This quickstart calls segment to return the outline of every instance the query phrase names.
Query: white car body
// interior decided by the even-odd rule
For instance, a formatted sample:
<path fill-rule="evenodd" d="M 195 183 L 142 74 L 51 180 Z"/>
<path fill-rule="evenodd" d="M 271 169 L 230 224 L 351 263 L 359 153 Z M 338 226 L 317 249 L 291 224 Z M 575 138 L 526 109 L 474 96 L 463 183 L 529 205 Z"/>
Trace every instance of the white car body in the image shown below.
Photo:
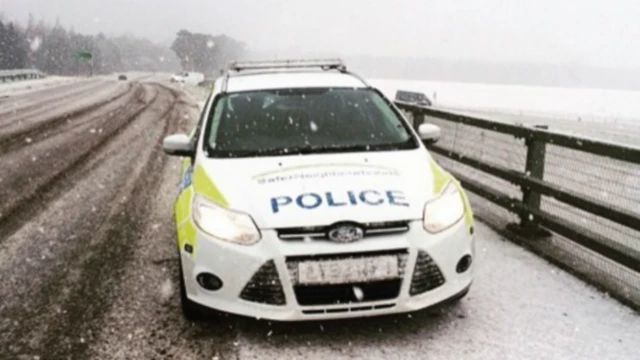
<path fill-rule="evenodd" d="M 197 85 L 201 82 L 204 81 L 204 74 L 196 72 L 185 72 L 181 73 L 172 75 L 171 81 L 174 82 L 188 84 L 193 85 Z"/>
<path fill-rule="evenodd" d="M 191 191 L 190 199 L 175 207 L 186 209 L 188 215 L 177 219 L 179 237 L 192 231 L 196 239 L 187 239 L 189 246 L 179 240 L 182 271 L 187 298 L 197 304 L 226 312 L 265 319 L 288 321 L 357 317 L 416 311 L 466 293 L 472 282 L 475 263 L 462 273 L 455 271 L 462 257 L 476 258 L 470 209 L 465 208 L 465 216 L 438 233 L 429 233 L 424 226 L 425 204 L 437 197 L 433 184 L 437 181 L 432 158 L 422 143 L 417 149 L 395 151 L 361 152 L 239 158 L 208 158 L 201 145 L 196 148 L 195 162 L 185 172 L 182 189 Z M 224 200 L 223 207 L 250 215 L 260 232 L 260 240 L 253 245 L 243 245 L 218 239 L 205 232 L 194 222 L 192 181 L 207 177 Z M 230 93 L 253 90 L 322 87 L 362 88 L 368 86 L 356 77 L 343 73 L 326 71 L 246 75 L 229 78 L 226 91 Z M 364 238 L 356 242 L 340 243 L 328 240 L 325 232 L 312 229 L 344 222 L 366 224 L 377 223 L 379 227 L 369 229 Z M 411 295 L 412 281 L 420 252 L 420 271 L 431 273 L 422 277 L 444 282 L 429 291 Z M 224 285 L 216 291 L 205 290 L 196 279 L 200 273 L 211 273 L 219 277 Z M 276 305 L 255 300 L 262 293 L 270 293 L 282 291 L 285 303 Z M 350 301 L 330 301 L 330 294 L 351 291 L 353 295 L 336 296 Z M 216 81 L 211 98 L 222 94 L 221 81 Z M 263 274 L 271 274 L 269 279 L 252 279 L 259 270 Z M 203 114 L 206 120 L 215 100 L 208 102 Z M 458 183 L 454 181 L 461 194 L 461 202 L 467 201 Z M 205 131 L 200 131 L 198 143 L 204 142 Z M 288 233 L 292 227 L 299 230 Z"/>

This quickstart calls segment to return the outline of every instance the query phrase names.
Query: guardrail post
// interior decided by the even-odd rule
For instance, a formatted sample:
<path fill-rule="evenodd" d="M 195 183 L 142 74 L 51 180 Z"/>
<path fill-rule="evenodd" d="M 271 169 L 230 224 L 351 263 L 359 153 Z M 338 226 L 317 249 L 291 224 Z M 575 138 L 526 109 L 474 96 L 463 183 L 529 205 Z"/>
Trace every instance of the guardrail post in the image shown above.
<path fill-rule="evenodd" d="M 412 111 L 411 114 L 412 118 L 411 120 L 412 126 L 416 132 L 417 132 L 420 125 L 421 124 L 424 122 L 424 116 L 419 114 L 418 112 Z"/>
<path fill-rule="evenodd" d="M 544 176 L 546 149 L 546 142 L 537 139 L 535 136 L 526 139 L 525 143 L 527 147 L 525 170 L 526 175 L 539 180 L 543 180 Z M 519 232 L 527 235 L 538 236 L 549 236 L 552 234 L 539 226 L 539 221 L 530 214 L 523 214 L 521 217 Z M 523 204 L 527 209 L 540 210 L 541 200 L 541 194 L 528 188 L 523 186 L 522 191 L 523 195 L 522 200 Z M 548 125 L 536 125 L 534 128 L 548 130 Z"/>

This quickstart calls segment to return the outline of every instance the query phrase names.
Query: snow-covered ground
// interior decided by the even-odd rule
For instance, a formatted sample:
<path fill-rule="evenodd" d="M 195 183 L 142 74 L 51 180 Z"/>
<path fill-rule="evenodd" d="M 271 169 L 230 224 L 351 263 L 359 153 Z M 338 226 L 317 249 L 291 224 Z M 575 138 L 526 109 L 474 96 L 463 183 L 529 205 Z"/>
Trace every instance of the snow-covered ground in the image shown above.
<path fill-rule="evenodd" d="M 552 87 L 503 85 L 426 81 L 414 81 L 387 79 L 369 79 L 370 83 L 378 88 L 390 98 L 395 98 L 395 92 L 399 89 L 423 92 L 433 101 L 435 106 L 453 109 L 481 111 L 488 112 L 563 119 L 580 119 L 584 121 L 613 122 L 640 122 L 640 91 L 598 89 L 556 88 Z"/>
<path fill-rule="evenodd" d="M 50 76 L 45 78 L 20 81 L 16 82 L 0 83 L 0 98 L 19 95 L 28 92 L 53 86 L 57 86 L 68 83 L 82 80 L 84 78 L 70 77 Z"/>
<path fill-rule="evenodd" d="M 580 136 L 640 146 L 640 92 L 611 90 L 562 88 L 481 84 L 383 79 L 368 79 L 369 83 L 378 88 L 390 98 L 394 100 L 396 91 L 400 89 L 424 92 L 428 96 L 433 99 L 436 107 L 502 122 L 516 123 L 528 125 L 548 125 L 551 130 Z M 184 90 L 193 96 L 201 109 L 209 92 L 209 88 L 180 84 L 169 83 L 169 74 L 159 74 L 149 77 L 144 80 L 158 82 Z"/>
<path fill-rule="evenodd" d="M 34 135 L 11 143 L 12 151 L 0 153 L 0 163 L 21 165 L 3 167 L 5 193 L 0 195 L 0 209 L 10 221 L 0 223 L 0 333 L 1 358 L 214 359 L 405 359 L 409 358 L 452 359 L 638 359 L 637 337 L 640 318 L 631 310 L 524 249 L 508 242 L 480 221 L 476 226 L 477 248 L 476 261 L 477 276 L 469 296 L 456 306 L 410 314 L 366 319 L 288 324 L 228 316 L 214 317 L 207 321 L 187 322 L 180 315 L 178 293 L 178 267 L 171 214 L 180 167 L 179 160 L 165 158 L 157 145 L 165 134 L 187 130 L 197 118 L 196 101 L 201 104 L 207 93 L 206 88 L 171 85 L 189 92 L 191 96 L 177 95 L 153 83 L 130 87 L 128 94 L 111 101 L 110 93 L 129 84 L 116 81 L 118 74 L 111 74 L 106 81 L 87 81 L 24 96 L 9 102 L 28 105 L 15 112 L 8 111 L 5 121 L 24 127 L 29 125 Z M 13 211 L 6 204 L 10 197 L 39 211 Z M 163 82 L 161 78 L 149 77 L 142 82 Z M 66 117 L 59 113 L 76 113 Z"/>
<path fill-rule="evenodd" d="M 57 86 L 70 83 L 77 82 L 93 78 L 97 78 L 105 80 L 118 80 L 118 76 L 121 74 L 127 75 L 128 80 L 143 80 L 151 78 L 162 79 L 169 79 L 172 74 L 164 73 L 138 72 L 123 72 L 114 74 L 97 75 L 92 77 L 82 76 L 75 77 L 59 76 L 49 76 L 45 78 L 3 83 L 0 81 L 0 99 L 10 96 L 16 96 L 33 91 L 41 90 L 45 88 Z"/>
<path fill-rule="evenodd" d="M 393 100 L 398 89 L 423 92 L 432 100 L 437 107 L 481 115 L 485 114 L 542 118 L 552 119 L 575 120 L 640 125 L 640 91 L 597 89 L 560 88 L 519 85 L 506 85 L 385 79 L 367 79 L 372 84 Z M 51 76 L 47 78 L 10 83 L 0 83 L 0 98 L 19 94 L 48 87 L 81 80 L 87 77 L 63 77 Z M 171 74 L 167 73 L 133 72 L 124 72 L 130 80 L 168 82 Z M 105 79 L 117 79 L 118 73 L 96 76 Z M 190 89 L 189 93 L 198 92 Z"/>

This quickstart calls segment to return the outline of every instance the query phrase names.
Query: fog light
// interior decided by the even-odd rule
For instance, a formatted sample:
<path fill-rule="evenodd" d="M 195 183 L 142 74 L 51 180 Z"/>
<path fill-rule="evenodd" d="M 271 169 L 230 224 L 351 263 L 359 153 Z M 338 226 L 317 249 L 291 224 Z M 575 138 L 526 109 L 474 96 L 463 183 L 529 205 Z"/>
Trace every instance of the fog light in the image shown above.
<path fill-rule="evenodd" d="M 208 273 L 201 273 L 196 276 L 196 280 L 199 285 L 203 288 L 209 291 L 215 291 L 220 289 L 223 285 L 222 280 L 218 277 L 212 274 Z"/>
<path fill-rule="evenodd" d="M 472 263 L 472 259 L 471 255 L 464 255 L 459 261 L 456 267 L 457 274 L 458 273 L 462 273 L 468 270 L 470 267 Z"/>

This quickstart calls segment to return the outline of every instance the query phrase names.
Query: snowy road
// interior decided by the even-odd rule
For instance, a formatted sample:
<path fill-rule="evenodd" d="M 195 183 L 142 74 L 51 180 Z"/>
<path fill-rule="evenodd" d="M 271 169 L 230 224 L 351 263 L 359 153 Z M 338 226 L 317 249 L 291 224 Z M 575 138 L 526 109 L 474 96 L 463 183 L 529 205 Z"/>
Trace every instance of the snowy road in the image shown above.
<path fill-rule="evenodd" d="M 640 316 L 587 285 L 502 238 L 482 224 L 478 224 L 478 276 L 468 297 L 456 306 L 406 315 L 344 321 L 282 324 L 230 316 L 215 317 L 205 322 L 189 323 L 183 319 L 178 308 L 177 266 L 171 205 L 177 191 L 179 161 L 162 155 L 160 145 L 163 135 L 188 128 L 197 115 L 196 100 L 181 92 L 152 83 L 87 80 L 0 99 L 0 328 L 0 359 L 435 359 L 640 359 Z"/>

